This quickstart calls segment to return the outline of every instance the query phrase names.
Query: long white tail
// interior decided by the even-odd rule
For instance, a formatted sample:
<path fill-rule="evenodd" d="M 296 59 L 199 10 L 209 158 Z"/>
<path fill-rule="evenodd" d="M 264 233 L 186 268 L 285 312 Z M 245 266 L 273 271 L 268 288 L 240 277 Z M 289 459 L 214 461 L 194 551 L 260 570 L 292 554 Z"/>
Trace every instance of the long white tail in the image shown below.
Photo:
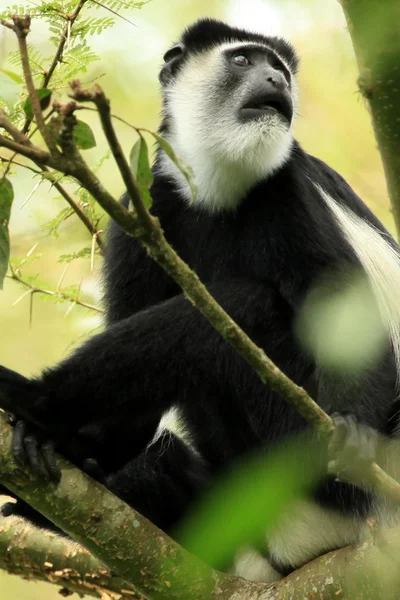
<path fill-rule="evenodd" d="M 372 225 L 358 216 L 349 209 L 341 205 L 327 193 L 323 189 L 320 185 L 315 184 L 320 194 L 327 206 L 333 214 L 345 238 L 354 251 L 365 271 L 370 281 L 372 290 L 375 296 L 383 322 L 388 331 L 393 347 L 398 370 L 400 374 L 400 254 L 385 240 L 384 235 Z"/>

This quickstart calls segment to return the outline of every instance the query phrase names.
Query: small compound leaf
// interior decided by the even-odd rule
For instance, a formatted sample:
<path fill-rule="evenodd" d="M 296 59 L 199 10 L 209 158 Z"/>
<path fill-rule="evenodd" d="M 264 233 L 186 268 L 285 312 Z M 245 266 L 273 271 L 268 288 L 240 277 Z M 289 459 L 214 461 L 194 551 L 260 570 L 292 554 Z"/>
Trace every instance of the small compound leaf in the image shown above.
<path fill-rule="evenodd" d="M 52 92 L 53 91 L 46 88 L 36 89 L 36 92 L 40 102 L 40 105 L 43 111 L 47 109 L 50 103 Z M 28 97 L 25 101 L 23 108 L 27 118 L 32 120 L 34 117 L 31 99 Z"/>
<path fill-rule="evenodd" d="M 10 217 L 12 204 L 14 197 L 13 187 L 10 181 L 4 177 L 0 181 L 0 289 L 3 289 L 3 283 L 8 267 L 10 249 L 8 225 Z"/>
<path fill-rule="evenodd" d="M 146 142 L 141 135 L 132 148 L 130 155 L 130 164 L 132 172 L 135 178 L 143 201 L 147 208 L 150 208 L 152 204 L 152 199 L 149 191 L 153 181 L 153 177 L 149 161 L 148 150 Z"/>
<path fill-rule="evenodd" d="M 96 140 L 93 132 L 87 123 L 82 121 L 78 120 L 73 130 L 73 138 L 75 142 L 77 147 L 81 149 L 88 149 L 92 148 L 96 146 Z"/>

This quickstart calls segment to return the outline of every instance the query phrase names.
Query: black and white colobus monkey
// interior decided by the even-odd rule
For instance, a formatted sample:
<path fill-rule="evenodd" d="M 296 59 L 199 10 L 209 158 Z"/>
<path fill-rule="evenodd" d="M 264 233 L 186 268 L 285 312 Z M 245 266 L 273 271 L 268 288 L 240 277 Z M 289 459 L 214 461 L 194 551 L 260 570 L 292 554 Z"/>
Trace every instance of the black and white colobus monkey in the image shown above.
<path fill-rule="evenodd" d="M 158 216 L 169 242 L 199 275 L 222 306 L 290 378 L 310 392 L 327 413 L 349 413 L 352 419 L 380 432 L 388 432 L 389 416 L 393 414 L 396 390 L 400 314 L 392 298 L 400 273 L 397 247 L 379 222 L 335 170 L 305 152 L 293 138 L 292 128 L 297 106 L 297 55 L 286 40 L 248 32 L 205 18 L 188 27 L 177 44 L 166 53 L 160 75 L 164 101 L 161 132 L 184 161 L 192 166 L 198 193 L 194 203 L 183 175 L 160 149 L 154 166 L 153 213 Z M 149 258 L 137 242 L 111 222 L 104 270 L 107 328 L 58 365 L 32 381 L 4 368 L 0 372 L 0 405 L 19 417 L 14 430 L 14 453 L 17 460 L 56 478 L 57 472 L 48 438 L 67 456 L 78 462 L 90 456 L 97 461 L 111 490 L 169 532 L 203 488 L 238 457 L 257 448 L 267 448 L 308 426 L 299 414 L 269 389 L 187 300 L 174 282 Z M 301 348 L 294 332 L 295 320 L 311 287 L 327 272 L 344 273 L 350 266 L 361 266 L 368 277 L 388 329 L 387 352 L 355 378 L 336 375 Z M 264 551 L 239 551 L 235 572 L 252 579 L 273 580 L 322 553 L 359 540 L 363 535 L 365 519 L 378 510 L 372 497 L 349 485 L 328 479 L 321 484 L 310 501 L 297 506 L 290 518 L 267 538 Z M 177 411 L 192 440 L 190 448 L 176 435 L 160 431 L 160 419 L 171 407 Z"/>

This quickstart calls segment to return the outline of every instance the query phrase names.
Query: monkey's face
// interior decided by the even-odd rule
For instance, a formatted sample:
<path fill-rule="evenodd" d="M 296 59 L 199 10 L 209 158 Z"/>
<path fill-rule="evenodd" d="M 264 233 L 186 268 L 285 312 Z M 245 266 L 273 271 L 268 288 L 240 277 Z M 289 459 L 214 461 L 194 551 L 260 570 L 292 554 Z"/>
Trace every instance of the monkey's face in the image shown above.
<path fill-rule="evenodd" d="M 179 157 L 192 166 L 197 184 L 204 196 L 214 197 L 226 188 L 228 196 L 223 206 L 235 206 L 254 184 L 280 167 L 289 156 L 293 140 L 292 125 L 297 99 L 297 88 L 295 80 L 286 62 L 270 47 L 260 43 L 231 41 L 213 45 L 201 51 L 187 50 L 183 44 L 179 44 L 166 53 L 160 77 L 164 92 L 164 133 Z"/>
<path fill-rule="evenodd" d="M 291 131 L 296 99 L 296 87 L 288 66 L 271 48 L 255 43 L 232 43 L 223 44 L 191 55 L 180 45 L 176 46 L 165 55 L 166 63 L 159 76 L 164 88 L 165 106 L 171 129 L 176 135 L 182 148 L 200 146 L 219 156 L 235 162 L 252 149 L 269 149 L 279 154 L 280 141 L 287 147 L 287 138 Z"/>

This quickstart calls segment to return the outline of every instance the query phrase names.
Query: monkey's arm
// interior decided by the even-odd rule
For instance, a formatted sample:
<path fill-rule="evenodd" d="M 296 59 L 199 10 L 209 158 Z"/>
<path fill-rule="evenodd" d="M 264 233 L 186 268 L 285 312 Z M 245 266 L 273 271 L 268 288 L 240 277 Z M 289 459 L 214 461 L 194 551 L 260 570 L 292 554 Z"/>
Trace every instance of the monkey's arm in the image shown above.
<path fill-rule="evenodd" d="M 149 257 L 144 247 L 134 238 L 128 235 L 118 224 L 111 220 L 107 228 L 107 240 L 103 265 L 104 297 L 108 325 L 113 324 L 174 295 L 180 293 L 177 285 L 157 263 Z M 120 202 L 127 208 L 129 199 L 125 193 Z M 154 208 L 153 213 L 161 217 Z M 167 226 L 162 218 L 163 227 Z M 170 242 L 174 242 L 172 234 Z"/>
<path fill-rule="evenodd" d="M 150 421 L 158 421 L 162 413 L 173 404 L 196 402 L 204 382 L 224 382 L 233 387 L 244 377 L 259 382 L 251 369 L 189 301 L 180 295 L 143 311 L 109 327 L 105 332 L 95 336 L 54 369 L 46 371 L 40 379 L 29 381 L 3 368 L 0 372 L 0 406 L 15 413 L 21 418 L 34 423 L 40 423 L 56 441 L 77 432 L 91 423 L 119 416 L 122 423 L 128 419 L 137 431 L 142 431 Z M 209 285 L 210 291 L 222 305 L 257 342 L 267 347 L 277 359 L 283 350 L 290 354 L 295 351 L 291 342 L 290 322 L 286 324 L 286 333 L 281 332 L 283 317 L 276 314 L 276 294 L 267 284 L 237 280 Z"/>
<path fill-rule="evenodd" d="M 266 440 L 297 430 L 303 421 L 293 408 L 289 410 L 283 400 L 273 397 L 268 387 L 262 383 L 252 369 L 223 338 L 183 296 L 177 296 L 121 321 L 90 340 L 57 367 L 44 373 L 41 379 L 29 381 L 4 368 L 0 370 L 0 406 L 15 413 L 22 419 L 40 425 L 61 451 L 94 422 L 115 423 L 115 419 L 132 426 L 130 439 L 145 444 L 163 412 L 173 405 L 183 406 L 207 401 L 207 388 L 225 386 L 228 395 L 242 393 L 244 405 L 251 411 L 251 397 L 258 405 L 268 403 L 271 422 L 280 419 L 280 427 L 265 431 Z M 267 284 L 237 280 L 209 285 L 210 291 L 225 309 L 295 382 L 309 389 L 315 379 L 313 368 L 299 348 L 292 333 L 292 317 L 279 295 Z M 369 385 L 354 394 L 354 388 L 343 386 L 343 381 L 319 376 L 312 392 L 328 412 L 347 410 L 365 423 L 378 428 L 382 419 L 382 397 L 378 403 L 373 390 L 381 390 L 380 386 Z M 80 458 L 94 456 L 85 452 Z M 366 406 L 366 393 L 369 400 Z"/>

